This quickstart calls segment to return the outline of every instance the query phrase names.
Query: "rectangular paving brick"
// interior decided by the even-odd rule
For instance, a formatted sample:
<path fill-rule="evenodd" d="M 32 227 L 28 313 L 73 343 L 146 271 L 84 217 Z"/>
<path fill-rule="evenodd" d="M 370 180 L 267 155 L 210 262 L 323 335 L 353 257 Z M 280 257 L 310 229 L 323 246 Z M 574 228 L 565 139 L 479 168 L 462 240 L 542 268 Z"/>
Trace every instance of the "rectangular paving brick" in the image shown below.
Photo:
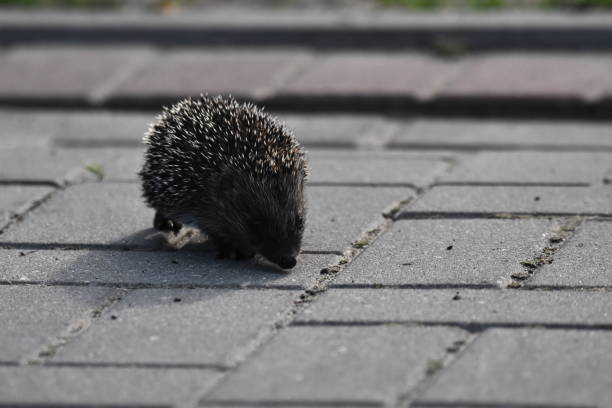
<path fill-rule="evenodd" d="M 505 186 L 440 186 L 434 188 L 407 209 L 406 215 L 426 212 L 457 213 L 506 213 L 510 212 L 527 213 L 541 213 L 612 214 L 612 186 L 590 187 L 539 187 L 531 186 L 527 187 Z"/>
<path fill-rule="evenodd" d="M 610 370 L 612 355 L 608 352 L 612 346 L 612 333 L 604 331 L 513 330 L 497 329 L 485 333 L 466 349 L 459 359 L 441 373 L 412 407 L 445 406 L 444 403 L 454 406 L 572 406 L 581 407 L 608 406 L 612 398 L 612 374 Z"/>
<path fill-rule="evenodd" d="M 29 147 L 46 148 L 51 145 L 51 139 L 55 128 L 59 125 L 60 119 L 57 114 L 36 111 L 22 110 L 0 110 L 0 148 L 24 148 Z"/>
<path fill-rule="evenodd" d="M 308 155 L 310 171 L 309 181 L 313 183 L 328 183 L 332 184 L 349 183 L 396 184 L 407 184 L 418 187 L 427 185 L 431 183 L 448 168 L 448 164 L 442 161 L 424 158 L 417 158 L 413 155 L 396 152 L 344 152 L 321 154 L 316 151 L 311 151 Z"/>
<path fill-rule="evenodd" d="M 275 402 L 274 406 L 292 405 L 305 401 L 311 404 L 356 406 L 360 403 L 383 404 L 394 404 L 400 395 L 412 389 L 425 375 L 429 359 L 438 359 L 444 355 L 444 349 L 455 341 L 464 339 L 466 334 L 460 330 L 448 328 L 426 328 L 386 326 L 382 327 L 290 327 L 282 331 L 268 344 L 209 394 L 203 402 L 205 406 L 214 405 L 212 401 L 250 401 L 245 405 L 262 404 L 271 401 Z"/>
<path fill-rule="evenodd" d="M 421 321 L 430 322 L 456 322 L 489 324 L 504 323 L 612 325 L 612 313 L 609 306 L 612 299 L 612 293 L 606 292 L 513 290 L 442 289 L 438 290 L 376 289 L 331 289 L 310 306 L 298 317 L 298 321 L 378 322 L 382 321 L 401 322 Z"/>
<path fill-rule="evenodd" d="M 0 181 L 17 183 L 22 182 L 38 182 L 62 185 L 77 172 L 81 172 L 86 173 L 86 166 L 92 162 L 88 161 L 85 155 L 66 154 L 53 149 L 45 148 L 18 148 L 0 149 Z"/>
<path fill-rule="evenodd" d="M 109 294 L 113 289 L 91 288 L 28 286 L 0 286 L 0 318 L 2 325 L 0 332 L 0 361 L 19 361 L 20 359 L 31 358 L 35 352 L 65 330 L 73 320 L 79 319 L 98 306 L 104 296 Z"/>
<path fill-rule="evenodd" d="M 437 176 L 445 171 L 449 165 L 436 156 L 422 157 L 420 155 L 401 151 L 383 151 L 379 152 L 351 150 L 324 150 L 316 149 L 307 151 L 308 163 L 310 171 L 308 179 L 308 183 L 351 184 L 358 184 L 407 185 L 422 186 L 433 182 Z M 72 148 L 57 150 L 57 156 L 80 164 L 93 163 L 99 164 L 103 170 L 103 181 L 139 181 L 138 173 L 142 167 L 143 159 L 143 150 L 128 148 L 99 148 L 95 149 L 83 148 Z M 95 175 L 91 174 L 89 180 L 98 180 Z M 22 171 L 22 165 L 16 171 Z"/>
<path fill-rule="evenodd" d="M 294 132 L 295 136 L 300 143 L 306 147 L 354 147 L 364 143 L 367 139 L 381 137 L 386 137 L 388 122 L 382 120 L 380 116 L 372 115 L 322 114 L 293 115 L 289 114 L 281 113 L 277 117 L 288 125 Z"/>
<path fill-rule="evenodd" d="M 57 113 L 60 122 L 54 129 L 54 135 L 53 140 L 56 145 L 74 147 L 130 147 L 139 148 L 143 147 L 142 139 L 149 126 L 155 119 L 156 113 L 146 114 L 139 114 L 120 112 L 80 112 L 76 113 L 66 112 Z"/>
<path fill-rule="evenodd" d="M 569 149 L 573 151 L 579 149 L 586 149 L 600 151 L 603 145 L 608 151 L 612 145 L 612 126 L 606 123 L 558 122 L 543 120 L 524 122 L 516 121 L 482 120 L 429 120 L 425 119 L 407 123 L 398 130 L 390 143 L 391 147 L 405 148 L 432 147 L 439 149 L 515 149 L 546 149 L 550 150 Z"/>
<path fill-rule="evenodd" d="M 490 96 L 507 97 L 569 98 L 584 99 L 589 97 L 597 91 L 602 81 L 607 81 L 612 65 L 612 59 L 606 56 L 588 55 L 582 55 L 578 57 L 560 54 L 544 55 L 506 54 L 490 55 L 468 59 L 463 62 L 464 68 L 460 74 L 450 79 L 438 95 L 442 97 L 486 97 Z"/>
<path fill-rule="evenodd" d="M 5 243 L 33 243 L 65 245 L 76 244 L 87 244 L 131 246 L 149 248 L 160 248 L 165 240 L 151 229 L 153 211 L 145 206 L 138 184 L 126 183 L 87 183 L 59 192 L 55 197 L 32 213 L 16 227 L 2 235 L 1 241 Z M 308 187 L 307 194 L 309 213 L 302 249 L 309 251 L 342 251 L 366 229 L 371 223 L 382 219 L 382 213 L 394 203 L 412 196 L 412 190 L 405 188 L 333 187 Z"/>
<path fill-rule="evenodd" d="M 14 214 L 21 214 L 29 204 L 46 196 L 52 192 L 54 188 L 43 186 L 29 186 L 7 185 L 0 185 L 0 231 Z"/>
<path fill-rule="evenodd" d="M 345 285 L 356 284 L 365 285 L 388 284 L 475 284 L 504 285 L 512 273 L 524 270 L 519 262 L 530 258 L 539 252 L 546 242 L 543 234 L 555 228 L 555 222 L 543 219 L 505 220 L 489 220 L 442 219 L 438 220 L 409 220 L 397 222 L 358 257 L 335 279 L 333 284 Z"/>
<path fill-rule="evenodd" d="M 143 71 L 135 73 L 116 88 L 113 97 L 164 97 L 177 98 L 187 96 L 197 96 L 201 93 L 219 94 L 218 93 L 253 97 L 270 91 L 277 86 L 283 78 L 308 60 L 307 55 L 301 52 L 287 51 L 194 51 L 170 52 L 159 58 Z"/>
<path fill-rule="evenodd" d="M 151 228 L 153 211 L 146 207 L 140 195 L 140 186 L 136 184 L 104 184 L 90 183 L 71 187 L 58 193 L 50 200 L 28 215 L 20 224 L 3 234 L 1 238 L 3 242 L 37 243 L 66 245 L 75 244 L 107 244 L 158 247 L 162 238 L 158 236 L 148 239 L 152 232 Z"/>
<path fill-rule="evenodd" d="M 0 67 L 0 98 L 44 98 L 53 99 L 58 97 L 69 98 L 80 101 L 87 100 L 92 97 L 94 92 L 132 65 L 143 64 L 152 55 L 150 50 L 139 48 L 101 47 L 92 48 L 74 47 L 26 47 L 18 48 L 8 54 L 6 59 Z"/>
<path fill-rule="evenodd" d="M 337 255 L 301 254 L 295 267 L 289 271 L 283 271 L 269 264 L 226 260 L 217 260 L 214 252 L 208 251 L 185 250 L 176 252 L 71 250 L 43 250 L 35 251 L 26 249 L 0 250 L 0 257 L 5 261 L 0 264 L 0 280 L 9 281 L 26 280 L 47 283 L 89 283 L 93 285 L 104 284 L 158 286 L 170 285 L 219 286 L 262 286 L 271 287 L 284 286 L 307 287 L 315 283 L 320 276 L 320 269 L 335 263 Z"/>
<path fill-rule="evenodd" d="M 354 147 L 363 144 L 369 139 L 383 138 L 387 136 L 385 132 L 390 132 L 388 121 L 384 121 L 380 116 L 372 115 L 323 114 L 303 115 L 283 114 L 278 115 L 279 119 L 286 122 L 287 126 L 292 129 L 298 141 L 307 148 L 316 147 Z"/>
<path fill-rule="evenodd" d="M 141 148 L 123 148 L 111 147 L 89 148 L 61 148 L 57 149 L 57 155 L 68 160 L 77 161 L 80 165 L 80 181 L 127 182 L 139 183 L 140 179 L 137 173 L 141 170 L 144 159 L 144 144 Z M 101 180 L 99 175 L 87 170 L 87 165 L 93 165 L 100 169 Z"/>
<path fill-rule="evenodd" d="M 169 290 L 146 289 L 132 291 L 120 302 L 105 311 L 97 322 L 79 337 L 58 351 L 53 361 L 85 362 L 101 362 L 227 364 L 239 349 L 248 345 L 261 329 L 272 324 L 291 306 L 299 291 L 273 290 L 237 290 L 181 289 Z"/>
<path fill-rule="evenodd" d="M 612 286 L 612 257 L 612 222 L 590 222 L 586 221 L 554 256 L 554 263 L 545 266 L 527 283 L 531 285 L 586 286 Z"/>
<path fill-rule="evenodd" d="M 414 196 L 410 188 L 380 187 L 357 187 L 328 186 L 324 187 L 308 187 L 308 215 L 306 228 L 303 241 L 303 250 L 328 250 L 343 251 L 374 223 L 382 221 L 382 214 L 394 204 Z"/>
<path fill-rule="evenodd" d="M 484 182 L 501 183 L 508 182 L 531 183 L 593 183 L 600 184 L 606 171 L 612 163 L 612 153 L 548 152 L 488 152 L 465 158 L 455 169 L 441 177 L 440 182 Z"/>
<path fill-rule="evenodd" d="M 108 367 L 78 367 L 22 366 L 24 367 L 0 367 L 0 393 L 3 403 L 18 406 L 22 404 L 38 404 L 46 406 L 99 406 L 103 404 L 118 404 L 112 406 L 136 406 L 167 407 L 189 400 L 214 383 L 220 375 L 217 371 L 205 370 L 164 368 L 150 369 L 122 367 L 118 368 Z"/>
<path fill-rule="evenodd" d="M 606 173 L 603 180 L 605 184 L 612 184 L 612 168 L 610 168 Z"/>
<path fill-rule="evenodd" d="M 349 95 L 404 96 L 416 98 L 427 96 L 454 73 L 456 68 L 455 64 L 421 55 L 413 54 L 403 54 L 399 55 L 387 54 L 336 54 L 325 57 L 282 88 L 279 92 L 287 94 L 323 95 L 328 96 Z"/>

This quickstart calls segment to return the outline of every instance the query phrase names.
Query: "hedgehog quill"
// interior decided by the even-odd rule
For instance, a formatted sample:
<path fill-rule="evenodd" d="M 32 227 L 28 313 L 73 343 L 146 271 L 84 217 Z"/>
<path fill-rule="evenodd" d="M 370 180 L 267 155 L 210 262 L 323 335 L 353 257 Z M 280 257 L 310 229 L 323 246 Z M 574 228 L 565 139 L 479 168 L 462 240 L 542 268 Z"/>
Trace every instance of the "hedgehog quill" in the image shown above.
<path fill-rule="evenodd" d="M 187 98 L 163 110 L 146 134 L 143 140 L 147 146 L 143 168 L 140 173 L 145 201 L 155 210 L 154 229 L 170 233 L 177 233 L 183 225 L 193 226 L 204 232 L 217 248 L 219 258 L 251 259 L 257 253 L 285 269 L 294 268 L 301 245 L 305 222 L 306 211 L 304 185 L 307 174 L 307 165 L 304 152 L 289 129 L 275 118 L 252 104 L 241 104 L 232 98 L 200 96 L 199 98 Z"/>

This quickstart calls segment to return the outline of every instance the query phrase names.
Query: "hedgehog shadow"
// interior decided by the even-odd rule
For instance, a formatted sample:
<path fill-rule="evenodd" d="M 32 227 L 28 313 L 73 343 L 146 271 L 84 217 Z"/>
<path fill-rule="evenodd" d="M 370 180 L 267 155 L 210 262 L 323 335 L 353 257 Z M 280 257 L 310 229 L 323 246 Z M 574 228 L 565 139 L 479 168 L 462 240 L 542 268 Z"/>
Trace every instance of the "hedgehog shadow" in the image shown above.
<path fill-rule="evenodd" d="M 91 287 L 113 288 L 128 292 L 144 290 L 138 297 L 140 306 L 153 305 L 167 302 L 167 298 L 174 293 L 183 293 L 194 290 L 202 290 L 202 295 L 185 296 L 185 302 L 205 300 L 239 289 L 248 288 L 278 287 L 277 280 L 287 277 L 290 272 L 284 270 L 262 259 L 255 259 L 248 261 L 239 261 L 227 259 L 217 259 L 216 250 L 207 240 L 202 238 L 183 243 L 179 249 L 162 234 L 150 228 L 123 237 L 105 245 L 92 245 L 77 249 L 72 253 L 77 255 L 46 279 L 50 281 L 87 283 Z M 71 252 L 75 249 L 68 245 L 65 249 Z"/>

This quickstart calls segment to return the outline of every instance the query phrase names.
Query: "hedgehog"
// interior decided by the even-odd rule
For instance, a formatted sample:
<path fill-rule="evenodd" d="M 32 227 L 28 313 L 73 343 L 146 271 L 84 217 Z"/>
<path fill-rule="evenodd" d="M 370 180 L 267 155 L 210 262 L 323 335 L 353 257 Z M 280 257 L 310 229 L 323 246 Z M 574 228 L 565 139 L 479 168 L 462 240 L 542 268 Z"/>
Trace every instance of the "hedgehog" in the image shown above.
<path fill-rule="evenodd" d="M 143 196 L 148 205 L 155 210 L 153 225 L 159 231 L 176 234 L 184 225 L 198 228 L 216 246 L 218 258 L 250 259 L 258 254 L 284 269 L 294 268 L 300 250 L 305 223 L 306 209 L 304 186 L 307 175 L 305 153 L 288 127 L 277 119 L 251 103 L 240 103 L 230 97 L 200 95 L 200 98 L 187 98 L 162 111 L 146 133 L 143 142 L 147 145 L 142 170 L 138 173 L 142 181 Z"/>

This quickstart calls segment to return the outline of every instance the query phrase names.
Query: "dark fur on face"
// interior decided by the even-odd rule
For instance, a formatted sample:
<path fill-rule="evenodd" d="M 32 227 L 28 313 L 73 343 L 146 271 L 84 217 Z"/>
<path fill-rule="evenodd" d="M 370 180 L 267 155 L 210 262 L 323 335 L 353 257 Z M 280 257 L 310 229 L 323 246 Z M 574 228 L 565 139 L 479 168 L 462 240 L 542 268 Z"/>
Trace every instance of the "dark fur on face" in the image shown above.
<path fill-rule="evenodd" d="M 210 194 L 201 196 L 196 207 L 188 209 L 182 216 L 194 221 L 197 227 L 206 233 L 219 248 L 221 257 L 251 258 L 257 252 L 272 262 L 284 268 L 292 268 L 296 263 L 296 258 L 300 251 L 305 222 L 306 211 L 304 196 L 304 176 L 289 184 L 285 178 L 277 177 L 256 178 L 251 174 L 238 174 L 230 172 L 215 179 L 209 190 Z"/>

